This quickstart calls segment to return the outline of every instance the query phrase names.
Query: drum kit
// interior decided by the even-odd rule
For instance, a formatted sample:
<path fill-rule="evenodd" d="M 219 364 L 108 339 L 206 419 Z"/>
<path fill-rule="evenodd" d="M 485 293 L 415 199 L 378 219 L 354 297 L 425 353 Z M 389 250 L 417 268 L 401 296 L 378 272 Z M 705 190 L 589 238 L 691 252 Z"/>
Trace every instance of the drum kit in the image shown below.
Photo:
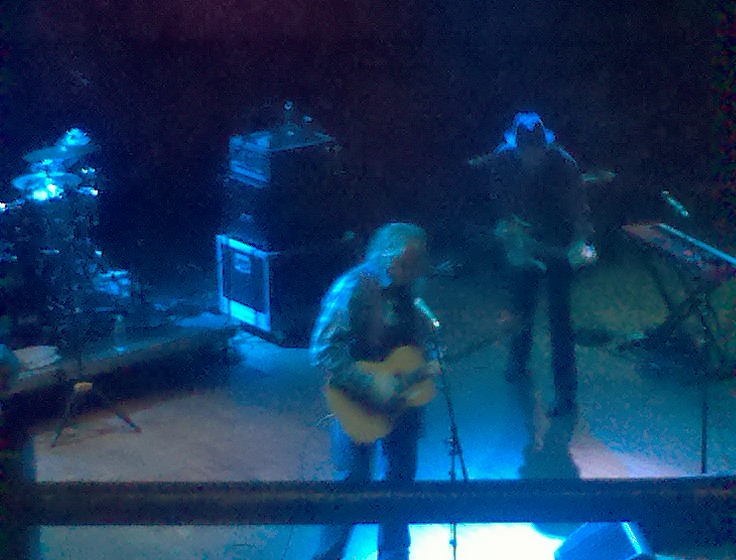
<path fill-rule="evenodd" d="M 29 173 L 18 176 L 9 182 L 21 195 L 14 201 L 0 204 L 0 212 L 8 216 L 7 221 L 11 231 L 3 231 L 5 239 L 35 237 L 43 252 L 61 252 L 60 244 L 68 244 L 80 236 L 87 237 L 97 220 L 95 199 L 97 195 L 95 172 L 93 168 L 83 165 L 83 158 L 97 149 L 86 134 L 78 128 L 73 128 L 64 134 L 55 145 L 30 152 L 22 158 L 30 164 Z M 26 223 L 30 220 L 38 223 Z"/>
<path fill-rule="evenodd" d="M 65 190 L 78 187 L 83 181 L 82 175 L 89 174 L 89 168 L 74 169 L 83 158 L 96 150 L 96 146 L 92 144 L 87 135 L 79 129 L 74 128 L 64 134 L 54 146 L 47 147 L 32 151 L 23 156 L 24 160 L 30 164 L 30 173 L 18 176 L 10 182 L 18 190 L 25 199 L 42 201 L 52 198 L 63 197 Z"/>
<path fill-rule="evenodd" d="M 101 291 L 96 289 L 98 278 L 107 274 L 107 269 L 92 239 L 98 221 L 97 208 L 97 178 L 95 169 L 86 163 L 87 156 L 97 150 L 86 133 L 76 127 L 65 133 L 54 145 L 29 152 L 22 157 L 29 165 L 29 172 L 14 178 L 9 182 L 19 194 L 18 199 L 8 202 L 0 202 L 0 230 L 3 242 L 0 252 L 0 262 L 6 270 L 12 268 L 23 286 L 25 305 L 38 308 L 39 321 L 54 325 L 52 329 L 64 331 L 63 335 L 69 338 L 70 322 L 79 322 L 80 309 L 100 304 Z"/>

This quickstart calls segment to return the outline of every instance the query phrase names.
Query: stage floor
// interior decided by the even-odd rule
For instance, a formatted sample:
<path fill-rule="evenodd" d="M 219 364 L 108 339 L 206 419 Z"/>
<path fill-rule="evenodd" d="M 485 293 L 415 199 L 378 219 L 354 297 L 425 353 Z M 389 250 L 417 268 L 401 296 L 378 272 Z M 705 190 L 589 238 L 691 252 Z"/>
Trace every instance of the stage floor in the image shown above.
<path fill-rule="evenodd" d="M 126 395 L 120 383 L 121 406 L 143 430 L 137 434 L 108 410 L 93 410 L 77 417 L 52 448 L 51 444 L 59 418 L 45 418 L 32 428 L 37 481 L 115 481 L 324 480 L 332 477 L 329 455 L 329 422 L 320 389 L 322 378 L 310 367 L 305 349 L 281 348 L 242 332 L 231 340 L 231 360 L 204 364 L 189 360 L 173 367 L 150 389 Z M 618 350 L 618 343 L 663 319 L 667 310 L 646 270 L 623 254 L 579 275 L 574 292 L 574 318 L 579 329 L 578 352 L 580 419 L 571 435 L 570 452 L 583 478 L 660 477 L 699 475 L 702 465 L 702 387 L 689 359 L 672 351 Z M 516 479 L 528 437 L 543 441 L 551 426 L 544 413 L 552 393 L 549 365 L 549 341 L 543 305 L 538 314 L 532 365 L 538 387 L 534 435 L 525 431 L 522 412 L 503 376 L 508 330 L 513 319 L 506 310 L 504 276 L 490 259 L 487 267 L 475 257 L 457 277 L 432 278 L 427 287 L 427 299 L 443 322 L 443 336 L 448 348 L 446 365 L 459 434 L 470 479 Z M 151 558 L 179 560 L 308 559 L 318 539 L 316 527 L 53 527 L 40 530 L 45 560 L 92 558 L 114 560 Z M 458 532 L 458 557 L 465 560 L 495 558 L 550 559 L 563 538 L 526 524 L 460 525 Z M 732 473 L 736 470 L 736 380 L 720 371 L 708 383 L 707 474 Z M 448 452 L 449 421 L 445 401 L 440 397 L 429 405 L 427 429 L 420 448 L 419 479 L 448 480 L 451 462 Z M 449 526 L 413 526 L 412 558 L 433 559 L 452 558 Z M 375 559 L 375 526 L 360 526 L 355 532 L 348 558 Z M 734 286 L 725 286 L 714 294 L 714 306 L 727 316 Z M 736 552 L 722 548 L 694 552 L 692 557 L 730 559 Z M 206 368 L 206 375 L 177 374 L 178 368 Z"/>

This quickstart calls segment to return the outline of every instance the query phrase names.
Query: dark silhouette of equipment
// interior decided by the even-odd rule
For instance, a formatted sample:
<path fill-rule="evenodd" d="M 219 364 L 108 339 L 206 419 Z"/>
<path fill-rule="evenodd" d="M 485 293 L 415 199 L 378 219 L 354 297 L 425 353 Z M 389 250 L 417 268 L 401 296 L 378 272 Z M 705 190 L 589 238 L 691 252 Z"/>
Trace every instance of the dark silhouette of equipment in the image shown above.
<path fill-rule="evenodd" d="M 273 251 L 291 250 L 320 241 L 325 242 L 342 234 L 345 203 L 336 184 L 335 155 L 338 148 L 334 138 L 318 130 L 309 116 L 297 118 L 293 103 L 287 102 L 284 107 L 283 122 L 270 129 L 232 136 L 229 141 L 229 171 L 225 180 L 223 233 L 262 250 Z"/>
<path fill-rule="evenodd" d="M 305 346 L 318 311 L 321 297 L 340 272 L 354 263 L 357 254 L 355 234 L 349 231 L 350 215 L 346 190 L 341 187 L 335 156 L 339 149 L 333 137 L 318 130 L 309 116 L 297 117 L 293 102 L 284 104 L 283 121 L 270 129 L 232 136 L 229 143 L 229 171 L 224 183 L 223 233 L 217 237 L 217 251 L 220 311 L 242 321 L 253 331 L 280 344 L 291 346 Z"/>

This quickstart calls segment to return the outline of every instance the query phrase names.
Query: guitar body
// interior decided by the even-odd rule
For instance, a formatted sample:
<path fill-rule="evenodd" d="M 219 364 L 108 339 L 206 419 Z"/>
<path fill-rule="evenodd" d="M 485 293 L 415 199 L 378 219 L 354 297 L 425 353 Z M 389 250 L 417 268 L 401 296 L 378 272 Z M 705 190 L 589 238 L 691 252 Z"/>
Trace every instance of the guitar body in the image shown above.
<path fill-rule="evenodd" d="M 558 247 L 545 244 L 534 239 L 530 233 L 530 225 L 517 218 L 509 220 L 502 220 L 496 227 L 495 234 L 500 240 L 505 251 L 508 262 L 513 266 L 521 269 L 546 271 L 549 259 L 556 259 L 567 260 L 574 270 L 584 266 L 592 264 L 598 259 L 597 254 L 593 246 L 583 241 L 576 242 L 567 247 Z"/>
<path fill-rule="evenodd" d="M 529 225 L 517 219 L 512 219 L 508 220 L 502 220 L 497 226 L 495 232 L 496 237 L 501 241 L 507 259 L 510 264 L 516 268 L 546 271 L 547 266 L 539 257 L 537 253 L 538 245 L 533 239 L 529 233 Z"/>
<path fill-rule="evenodd" d="M 392 430 L 395 421 L 406 409 L 422 406 L 430 402 L 436 395 L 436 385 L 433 379 L 425 377 L 414 382 L 415 373 L 425 367 L 425 361 L 420 351 L 416 347 L 404 346 L 395 350 L 382 362 L 358 362 L 358 367 L 368 375 L 375 376 L 391 375 L 402 378 L 406 387 L 400 394 L 402 402 L 399 408 L 390 412 L 377 411 L 354 399 L 344 391 L 328 386 L 324 389 L 328 406 L 338 419 L 343 429 L 355 443 L 372 443 L 385 436 Z"/>

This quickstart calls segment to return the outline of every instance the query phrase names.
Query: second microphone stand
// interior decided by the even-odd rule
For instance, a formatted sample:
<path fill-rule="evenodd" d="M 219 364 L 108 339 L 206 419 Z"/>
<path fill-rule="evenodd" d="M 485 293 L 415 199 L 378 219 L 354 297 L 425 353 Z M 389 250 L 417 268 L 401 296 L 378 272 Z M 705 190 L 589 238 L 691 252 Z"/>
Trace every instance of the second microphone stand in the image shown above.
<path fill-rule="evenodd" d="M 430 344 L 434 351 L 439 367 L 439 387 L 444 397 L 448 413 L 450 428 L 450 436 L 447 441 L 448 445 L 451 464 L 449 473 L 450 479 L 454 483 L 457 479 L 457 464 L 459 463 L 463 481 L 467 482 L 469 479 L 465 462 L 461 443 L 459 438 L 449 381 L 444 364 L 444 355 L 445 349 L 440 339 L 440 326 L 437 324 L 433 326 Z M 451 538 L 450 542 L 453 552 L 453 559 L 457 560 L 457 522 L 453 521 L 451 527 Z"/>

